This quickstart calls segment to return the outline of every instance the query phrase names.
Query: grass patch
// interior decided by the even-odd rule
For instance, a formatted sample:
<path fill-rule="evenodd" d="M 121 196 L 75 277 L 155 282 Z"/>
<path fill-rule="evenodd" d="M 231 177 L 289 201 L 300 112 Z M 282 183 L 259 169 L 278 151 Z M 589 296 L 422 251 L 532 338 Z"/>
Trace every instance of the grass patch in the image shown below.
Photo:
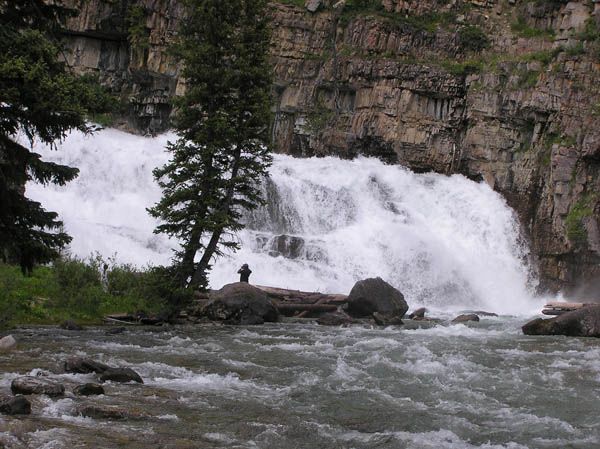
<path fill-rule="evenodd" d="M 516 34 L 521 37 L 526 38 L 534 38 L 553 39 L 555 35 L 554 30 L 550 29 L 541 29 L 532 27 L 528 25 L 526 21 L 522 18 L 518 18 L 515 22 L 511 23 L 511 30 Z"/>
<path fill-rule="evenodd" d="M 70 318 L 83 323 L 100 323 L 104 315 L 117 312 L 130 313 L 141 311 L 151 314 L 170 315 L 190 298 L 189 294 L 174 287 L 166 268 L 150 268 L 146 270 L 139 270 L 129 265 L 111 265 L 103 274 L 105 263 L 99 256 L 88 260 L 72 259 L 57 260 L 52 266 L 35 268 L 31 276 L 25 277 L 17 265 L 0 264 L 0 327 L 18 324 L 56 324 Z"/>
<path fill-rule="evenodd" d="M 490 47 L 490 40 L 482 29 L 474 25 L 469 25 L 459 29 L 458 34 L 459 46 L 465 51 L 479 52 Z"/>

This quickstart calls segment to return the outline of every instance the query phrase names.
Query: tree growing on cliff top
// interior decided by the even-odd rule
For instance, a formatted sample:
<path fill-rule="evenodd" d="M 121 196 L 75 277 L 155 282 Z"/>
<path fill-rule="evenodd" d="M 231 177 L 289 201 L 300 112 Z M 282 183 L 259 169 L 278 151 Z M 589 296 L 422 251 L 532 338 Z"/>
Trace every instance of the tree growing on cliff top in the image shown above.
<path fill-rule="evenodd" d="M 173 262 L 181 285 L 193 288 L 204 288 L 207 283 L 207 276 L 213 257 L 221 255 L 225 249 L 238 249 L 238 244 L 232 238 L 232 234 L 244 227 L 241 221 L 242 210 L 256 208 L 261 202 L 258 184 L 271 162 L 269 142 L 271 71 L 268 61 L 269 31 L 265 0 L 185 0 L 187 15 L 173 49 L 184 65 L 182 75 L 186 83 L 186 93 L 177 99 L 174 126 L 178 136 L 177 141 L 167 145 L 172 159 L 163 167 L 155 170 L 154 175 L 163 190 L 163 197 L 149 212 L 163 222 L 154 231 L 176 237 L 181 243 L 181 249 L 175 255 Z"/>
<path fill-rule="evenodd" d="M 61 21 L 70 12 L 57 1 L 51 3 L 40 0 L 0 0 L 0 259 L 18 262 L 25 273 L 30 272 L 33 264 L 47 262 L 58 255 L 58 251 L 70 241 L 70 237 L 60 230 L 62 224 L 55 213 L 44 210 L 40 203 L 28 199 L 25 194 L 25 182 L 30 181 L 63 185 L 77 176 L 77 169 L 45 161 L 37 154 L 22 144 L 16 135 L 21 132 L 31 144 L 36 141 L 51 145 L 65 137 L 68 131 L 75 129 L 85 132 L 92 131 L 85 121 L 85 115 L 88 110 L 101 111 L 110 105 L 109 97 L 89 79 L 72 75 L 65 63 L 58 37 Z"/>

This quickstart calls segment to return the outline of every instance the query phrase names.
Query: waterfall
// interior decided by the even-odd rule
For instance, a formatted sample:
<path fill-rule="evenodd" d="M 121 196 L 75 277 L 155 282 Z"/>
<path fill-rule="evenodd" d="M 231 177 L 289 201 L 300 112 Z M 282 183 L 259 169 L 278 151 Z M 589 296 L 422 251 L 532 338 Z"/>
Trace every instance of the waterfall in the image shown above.
<path fill-rule="evenodd" d="M 276 154 L 269 176 L 261 186 L 268 204 L 246 216 L 246 229 L 237 234 L 242 250 L 216 261 L 210 277 L 212 288 L 237 280 L 237 270 L 242 263 L 248 263 L 253 271 L 251 283 L 303 290 L 347 293 L 357 279 L 379 276 L 401 290 L 411 305 L 424 304 L 431 307 L 478 308 L 507 312 L 518 312 L 532 300 L 533 277 L 528 262 L 528 250 L 520 235 L 517 219 L 502 197 L 485 184 L 473 182 L 460 175 L 416 174 L 403 167 L 387 165 L 375 159 L 359 158 L 351 161 L 332 158 L 297 159 Z M 45 159 L 81 168 L 80 178 L 64 187 L 27 185 L 28 195 L 60 214 L 73 241 L 69 250 L 75 255 L 86 257 L 96 251 L 107 257 L 141 266 L 168 263 L 176 243 L 152 232 L 156 223 L 144 210 L 160 199 L 160 191 L 152 178 L 151 169 L 166 162 L 167 156 L 163 149 L 171 134 L 146 139 L 114 130 L 105 130 L 88 137 L 73 132 L 56 151 L 40 145 L 35 148 Z"/>

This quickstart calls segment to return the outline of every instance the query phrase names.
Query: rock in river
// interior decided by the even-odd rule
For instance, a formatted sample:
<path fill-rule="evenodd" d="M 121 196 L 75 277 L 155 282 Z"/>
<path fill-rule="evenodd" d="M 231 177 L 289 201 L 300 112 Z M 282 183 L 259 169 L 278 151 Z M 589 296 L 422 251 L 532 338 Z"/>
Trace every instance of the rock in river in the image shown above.
<path fill-rule="evenodd" d="M 346 326 L 353 323 L 353 319 L 345 313 L 341 312 L 333 312 L 324 314 L 317 319 L 317 323 L 320 325 L 331 326 Z"/>
<path fill-rule="evenodd" d="M 77 331 L 81 331 L 85 329 L 82 326 L 71 320 L 67 320 L 60 324 L 60 328 L 67 330 Z"/>
<path fill-rule="evenodd" d="M 404 324 L 400 316 L 398 315 L 384 313 L 378 312 L 374 312 L 372 315 L 377 325 L 383 326 L 400 325 Z"/>
<path fill-rule="evenodd" d="M 275 305 L 265 292 L 247 283 L 238 282 L 226 285 L 219 290 L 211 294 L 211 298 L 204 309 L 204 313 L 209 319 L 217 321 L 222 321 L 229 324 L 261 324 L 265 322 L 273 322 L 277 321 L 279 315 Z"/>
<path fill-rule="evenodd" d="M 583 337 L 600 337 L 600 305 L 593 305 L 562 314 L 554 318 L 548 319 L 538 318 L 527 323 L 522 328 L 523 333 L 527 335 L 559 335 Z"/>
<path fill-rule="evenodd" d="M 84 374 L 91 373 L 95 373 L 100 374 L 107 370 L 111 368 L 111 367 L 105 364 L 90 359 L 78 357 L 72 357 L 63 362 L 63 368 L 65 372 L 74 373 Z"/>
<path fill-rule="evenodd" d="M 144 383 L 142 379 L 137 372 L 129 368 L 109 368 L 101 374 L 99 378 L 101 382 L 110 381 L 123 383 L 133 381 L 140 383 Z"/>
<path fill-rule="evenodd" d="M 476 322 L 480 321 L 480 319 L 478 315 L 474 314 L 463 314 L 458 316 L 452 320 L 452 323 L 462 323 L 471 321 Z"/>
<path fill-rule="evenodd" d="M 101 405 L 87 405 L 78 409 L 79 414 L 85 417 L 96 419 L 118 420 L 147 418 L 148 417 L 139 412 L 123 409 L 117 406 Z"/>
<path fill-rule="evenodd" d="M 105 394 L 104 389 L 101 385 L 93 383 L 88 383 L 81 385 L 79 385 L 73 389 L 74 394 L 82 396 L 101 395 Z"/>
<path fill-rule="evenodd" d="M 409 308 L 402 293 L 379 277 L 377 278 L 371 278 L 359 281 L 353 287 L 348 297 L 348 313 L 354 317 L 371 317 L 374 312 L 382 313 L 391 316 L 397 316 L 401 319 Z"/>
<path fill-rule="evenodd" d="M 13 397 L 0 397 L 0 412 L 9 415 L 26 415 L 31 413 L 31 404 L 28 399 L 21 395 L 18 395 Z"/>
<path fill-rule="evenodd" d="M 65 388 L 62 384 L 42 377 L 25 376 L 19 377 L 13 380 L 11 384 L 11 391 L 15 394 L 22 394 L 26 395 L 33 394 L 44 394 L 50 396 L 61 396 L 64 394 Z"/>

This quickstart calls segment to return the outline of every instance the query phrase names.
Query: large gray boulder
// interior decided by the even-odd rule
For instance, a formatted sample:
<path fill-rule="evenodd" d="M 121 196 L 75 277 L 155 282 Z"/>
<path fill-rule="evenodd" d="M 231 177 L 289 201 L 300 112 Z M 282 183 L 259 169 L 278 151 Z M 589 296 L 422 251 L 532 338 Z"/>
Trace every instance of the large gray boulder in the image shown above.
<path fill-rule="evenodd" d="M 275 305 L 265 292 L 247 283 L 238 282 L 226 285 L 218 291 L 211 293 L 210 300 L 204 308 L 204 313 L 209 319 L 217 321 L 222 321 L 228 324 L 262 324 L 265 322 L 277 322 L 279 314 Z"/>
<path fill-rule="evenodd" d="M 100 374 L 99 378 L 101 382 L 111 381 L 115 382 L 124 383 L 132 381 L 139 383 L 143 383 L 141 376 L 133 370 L 129 368 L 113 368 L 111 367 L 106 370 Z"/>
<path fill-rule="evenodd" d="M 409 308 L 401 292 L 380 278 L 378 277 L 362 280 L 357 282 L 352 289 L 348 297 L 348 312 L 351 316 L 359 318 L 364 317 L 370 317 L 376 312 L 389 316 L 395 316 L 402 318 Z"/>
<path fill-rule="evenodd" d="M 527 335 L 560 335 L 582 337 L 600 337 L 600 305 L 589 306 L 562 314 L 554 318 L 548 319 L 538 318 L 527 323 L 522 328 L 523 333 Z"/>
<path fill-rule="evenodd" d="M 11 390 L 14 395 L 21 394 L 26 395 L 35 394 L 44 394 L 50 396 L 62 396 L 66 390 L 63 384 L 41 377 L 27 376 L 15 378 L 11 383 Z"/>

